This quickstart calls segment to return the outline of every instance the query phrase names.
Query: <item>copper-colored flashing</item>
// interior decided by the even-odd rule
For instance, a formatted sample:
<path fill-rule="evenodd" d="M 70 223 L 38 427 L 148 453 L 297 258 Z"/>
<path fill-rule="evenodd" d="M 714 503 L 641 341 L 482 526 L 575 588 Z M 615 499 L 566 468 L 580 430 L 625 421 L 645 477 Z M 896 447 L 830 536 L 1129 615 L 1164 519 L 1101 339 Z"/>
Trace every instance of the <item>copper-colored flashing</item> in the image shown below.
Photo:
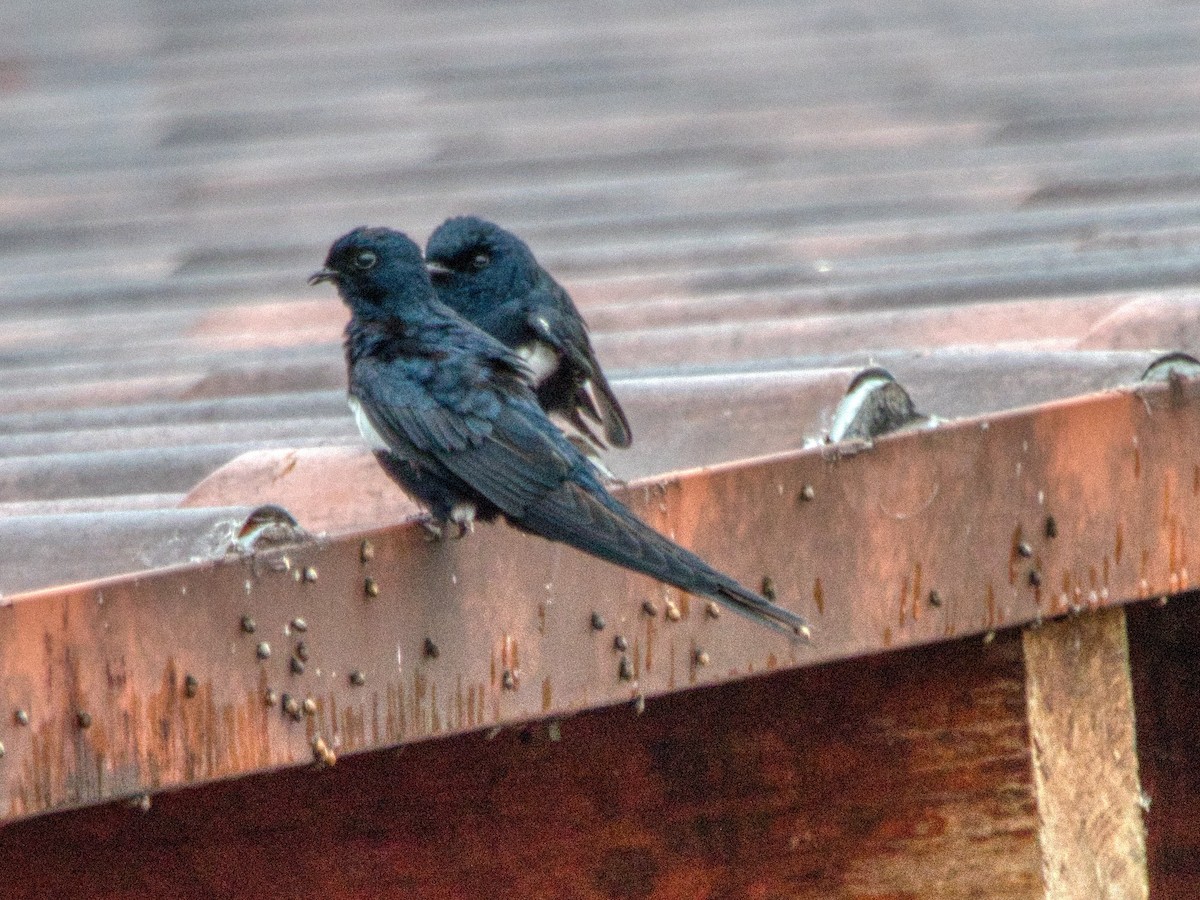
<path fill-rule="evenodd" d="M 462 542 L 431 543 L 417 525 L 403 525 L 147 574 L 19 596 L 0 610 L 0 738 L 8 752 L 0 766 L 0 818 L 7 819 L 283 765 L 311 764 L 316 737 L 340 754 L 577 711 L 767 671 L 956 637 L 1139 598 L 1195 588 L 1200 535 L 1190 525 L 1200 501 L 1200 382 L 1177 379 L 950 425 L 911 430 L 866 444 L 832 445 L 713 469 L 673 474 L 632 484 L 622 494 L 639 515 L 750 585 L 769 578 L 779 601 L 810 616 L 816 633 L 812 647 L 795 645 L 727 614 L 712 618 L 695 598 L 503 526 L 483 527 Z"/>

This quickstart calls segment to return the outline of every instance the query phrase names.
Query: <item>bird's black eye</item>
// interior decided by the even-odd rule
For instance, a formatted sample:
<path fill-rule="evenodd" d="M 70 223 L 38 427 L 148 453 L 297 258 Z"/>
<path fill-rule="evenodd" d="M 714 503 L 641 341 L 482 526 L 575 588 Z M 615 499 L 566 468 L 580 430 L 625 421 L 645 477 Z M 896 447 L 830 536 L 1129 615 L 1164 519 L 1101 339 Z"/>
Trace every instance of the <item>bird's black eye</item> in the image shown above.
<path fill-rule="evenodd" d="M 473 256 L 471 260 L 471 266 L 473 270 L 477 272 L 487 267 L 491 261 L 491 256 L 486 252 L 481 251 Z"/>
<path fill-rule="evenodd" d="M 365 271 L 374 267 L 377 262 L 377 256 L 373 251 L 367 250 L 362 250 L 355 255 L 353 262 L 355 268 Z"/>

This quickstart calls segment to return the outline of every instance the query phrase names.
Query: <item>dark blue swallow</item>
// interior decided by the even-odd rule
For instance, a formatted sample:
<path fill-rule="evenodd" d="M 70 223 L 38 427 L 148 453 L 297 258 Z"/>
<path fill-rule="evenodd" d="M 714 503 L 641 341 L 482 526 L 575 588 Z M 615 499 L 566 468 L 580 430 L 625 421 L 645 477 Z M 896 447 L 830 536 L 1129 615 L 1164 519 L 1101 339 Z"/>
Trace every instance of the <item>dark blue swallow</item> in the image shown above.
<path fill-rule="evenodd" d="M 428 238 L 425 257 L 439 300 L 517 353 L 526 364 L 540 404 L 547 413 L 559 415 L 592 444 L 601 450 L 606 444 L 623 449 L 631 444 L 630 426 L 594 354 L 585 324 L 568 293 L 539 265 L 529 247 L 516 236 L 494 224 L 474 217 L 449 218 Z M 603 439 L 592 430 L 595 423 L 602 427 Z"/>
<path fill-rule="evenodd" d="M 456 524 L 461 535 L 478 519 L 490 521 L 501 515 L 517 528 L 645 574 L 689 592 L 711 598 L 756 621 L 795 636 L 808 638 L 806 620 L 744 587 L 646 526 L 608 493 L 589 462 L 548 418 L 530 387 L 525 363 L 519 355 L 439 302 L 418 247 L 403 234 L 384 228 L 359 228 L 333 243 L 323 268 L 310 278 L 311 284 L 332 280 L 352 313 L 345 337 L 350 403 L 362 433 L 391 477 L 427 507 L 439 525 Z"/>

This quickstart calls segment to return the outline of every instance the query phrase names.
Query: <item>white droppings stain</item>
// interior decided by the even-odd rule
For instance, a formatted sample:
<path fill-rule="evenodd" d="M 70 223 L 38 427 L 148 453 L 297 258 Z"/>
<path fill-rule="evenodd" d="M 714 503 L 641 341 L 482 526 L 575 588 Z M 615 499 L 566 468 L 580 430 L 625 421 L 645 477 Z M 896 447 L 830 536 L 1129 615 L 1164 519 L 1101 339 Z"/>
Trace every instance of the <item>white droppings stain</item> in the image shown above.
<path fill-rule="evenodd" d="M 396 653 L 397 671 L 402 673 L 403 669 L 403 652 L 401 647 L 398 644 L 396 648 Z"/>
<path fill-rule="evenodd" d="M 1039 505 L 1044 505 L 1045 501 L 1045 495 L 1044 491 L 1039 490 L 1037 496 L 1037 501 Z"/>

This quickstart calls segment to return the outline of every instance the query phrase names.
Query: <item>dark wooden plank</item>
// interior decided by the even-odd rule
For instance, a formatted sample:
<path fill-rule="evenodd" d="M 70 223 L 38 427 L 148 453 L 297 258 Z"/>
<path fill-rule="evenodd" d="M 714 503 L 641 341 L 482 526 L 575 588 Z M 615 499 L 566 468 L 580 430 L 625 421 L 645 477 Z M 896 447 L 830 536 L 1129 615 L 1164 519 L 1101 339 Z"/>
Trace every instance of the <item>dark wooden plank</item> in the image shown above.
<path fill-rule="evenodd" d="M 1196 705 L 1200 692 L 1200 596 L 1193 594 L 1161 606 L 1156 602 L 1129 608 L 1129 636 L 1144 805 L 1146 809 L 1147 843 L 1151 896 L 1166 898 L 1200 897 L 1200 706 Z"/>
<path fill-rule="evenodd" d="M 333 768 L 272 774 L 158 796 L 147 814 L 121 804 L 29 820 L 0 829 L 0 880 L 5 898 L 197 898 L 307 896 L 330 898 L 623 898 L 1036 897 L 1042 894 L 1019 637 L 1009 632 L 988 645 L 976 639 L 761 678 L 650 701 L 641 717 L 630 705 L 487 738 L 479 733 L 344 759 Z"/>

